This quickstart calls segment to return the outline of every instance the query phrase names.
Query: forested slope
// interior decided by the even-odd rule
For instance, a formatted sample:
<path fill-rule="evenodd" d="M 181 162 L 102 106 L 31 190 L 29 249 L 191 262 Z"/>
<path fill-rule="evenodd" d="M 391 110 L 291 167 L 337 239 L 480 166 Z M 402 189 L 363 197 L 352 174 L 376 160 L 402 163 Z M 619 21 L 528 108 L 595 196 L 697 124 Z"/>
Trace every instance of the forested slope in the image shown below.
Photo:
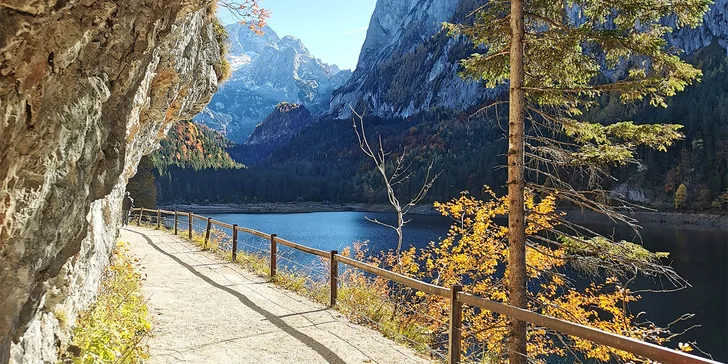
<path fill-rule="evenodd" d="M 163 170 L 170 166 L 176 166 L 182 168 L 189 168 L 193 170 L 238 168 L 242 167 L 231 158 L 226 149 L 235 145 L 218 132 L 206 126 L 189 121 L 179 121 L 171 128 L 166 138 L 161 141 L 161 147 L 152 156 L 153 163 L 158 168 Z"/>
<path fill-rule="evenodd" d="M 164 201 L 169 198 L 169 192 L 164 186 L 164 180 L 170 183 L 173 179 L 170 170 L 195 172 L 206 170 L 242 169 L 244 166 L 234 161 L 225 149 L 234 147 L 236 145 L 228 140 L 220 133 L 206 126 L 188 121 L 179 121 L 172 126 L 166 138 L 161 141 L 160 149 L 141 159 L 135 176 L 128 181 L 127 190 L 131 195 L 137 207 L 153 208 L 157 206 L 157 200 Z M 159 189 L 160 182 L 163 186 Z M 207 184 L 213 183 L 207 180 Z"/>
<path fill-rule="evenodd" d="M 643 190 L 648 201 L 664 208 L 672 205 L 675 193 L 681 184 L 686 184 L 687 190 L 686 208 L 696 210 L 715 209 L 724 207 L 720 197 L 728 188 L 728 58 L 722 48 L 715 44 L 697 51 L 687 59 L 703 71 L 702 81 L 668 100 L 668 108 L 654 107 L 643 105 L 635 110 L 626 109 L 615 102 L 604 101 L 606 106 L 599 110 L 599 120 L 603 122 L 611 122 L 617 117 L 631 118 L 642 123 L 672 123 L 684 125 L 685 139 L 679 142 L 665 153 L 650 151 L 641 152 L 642 165 L 623 170 L 616 174 L 619 179 L 632 187 Z"/>

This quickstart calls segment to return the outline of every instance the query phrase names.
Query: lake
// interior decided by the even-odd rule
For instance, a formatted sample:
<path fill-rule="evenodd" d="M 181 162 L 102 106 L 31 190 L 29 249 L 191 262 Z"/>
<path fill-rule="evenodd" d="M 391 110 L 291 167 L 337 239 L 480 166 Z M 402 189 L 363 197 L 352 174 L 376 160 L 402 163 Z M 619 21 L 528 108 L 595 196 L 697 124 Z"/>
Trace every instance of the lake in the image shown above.
<path fill-rule="evenodd" d="M 678 292 L 643 294 L 643 300 L 630 306 L 633 313 L 644 311 L 648 313 L 646 318 L 660 325 L 665 325 L 685 313 L 694 313 L 695 317 L 685 325 L 676 326 L 674 332 L 695 324 L 702 326 L 692 329 L 675 341 L 695 341 L 701 349 L 712 354 L 714 359 L 724 362 L 728 360 L 728 231 L 662 227 L 658 228 L 646 228 L 641 231 L 643 246 L 652 251 L 662 251 L 671 253 L 666 262 L 672 265 L 678 273 L 693 286 Z M 323 212 L 317 213 L 269 214 L 222 214 L 208 215 L 217 220 L 277 235 L 282 238 L 326 251 L 335 250 L 341 251 L 354 242 L 368 241 L 370 251 L 388 250 L 396 247 L 396 234 L 390 229 L 367 221 L 365 217 L 376 218 L 383 221 L 394 221 L 394 214 L 353 212 Z M 404 246 L 422 247 L 447 235 L 450 220 L 439 216 L 410 215 L 413 221 L 405 227 Z M 619 239 L 634 240 L 634 232 L 628 228 L 608 228 L 604 226 L 589 226 L 600 233 L 612 235 Z M 267 248 L 266 242 L 240 234 L 241 249 Z M 301 253 L 289 252 L 289 258 L 299 263 L 299 267 L 310 266 L 310 258 Z M 659 287 L 659 282 L 653 282 L 655 287 Z"/>

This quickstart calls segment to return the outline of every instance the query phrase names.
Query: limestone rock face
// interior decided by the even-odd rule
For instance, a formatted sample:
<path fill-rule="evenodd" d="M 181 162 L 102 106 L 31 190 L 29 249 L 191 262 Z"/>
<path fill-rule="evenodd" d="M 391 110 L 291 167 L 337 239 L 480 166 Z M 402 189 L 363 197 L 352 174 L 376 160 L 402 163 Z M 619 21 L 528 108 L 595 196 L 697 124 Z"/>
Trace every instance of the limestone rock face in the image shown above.
<path fill-rule="evenodd" d="M 709 11 L 705 14 L 702 25 L 696 28 L 685 28 L 679 29 L 674 32 L 668 37 L 668 41 L 673 45 L 683 50 L 687 53 L 691 53 L 716 41 L 722 48 L 728 51 L 728 0 L 714 0 Z M 674 21 L 670 21 L 670 25 L 674 25 Z"/>
<path fill-rule="evenodd" d="M 464 41 L 450 38 L 441 33 L 442 22 L 451 21 L 460 13 L 466 13 L 483 4 L 484 0 L 463 0 L 453 1 L 431 0 L 378 0 L 369 25 L 366 38 L 361 51 L 356 69 L 349 81 L 333 93 L 326 117 L 348 119 L 352 115 L 350 107 L 383 117 L 406 117 L 433 107 L 449 107 L 462 110 L 478 103 L 486 91 L 479 83 L 465 82 L 457 76 L 458 60 L 471 51 L 473 46 Z"/>
<path fill-rule="evenodd" d="M 115 243 L 121 216 L 121 202 L 127 179 L 132 176 L 141 157 L 154 150 L 173 121 L 191 118 L 204 107 L 217 89 L 220 49 L 208 12 L 209 0 L 42 0 L 32 1 L 0 0 L 0 363 L 18 363 L 55 362 L 57 345 L 65 340 L 80 310 L 86 308 L 93 299 Z"/>

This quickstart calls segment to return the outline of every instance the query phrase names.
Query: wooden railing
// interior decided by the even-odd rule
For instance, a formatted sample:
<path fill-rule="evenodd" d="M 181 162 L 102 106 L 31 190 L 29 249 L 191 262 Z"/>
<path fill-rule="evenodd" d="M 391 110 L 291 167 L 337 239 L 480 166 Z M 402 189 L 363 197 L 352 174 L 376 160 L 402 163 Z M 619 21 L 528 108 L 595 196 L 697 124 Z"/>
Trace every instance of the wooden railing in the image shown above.
<path fill-rule="evenodd" d="M 325 251 L 305 246 L 280 238 L 275 234 L 269 234 L 227 223 L 188 212 L 153 210 L 142 208 L 134 208 L 131 213 L 137 213 L 137 225 L 140 224 L 145 213 L 155 214 L 157 227 L 161 226 L 162 215 L 174 215 L 173 234 L 178 235 L 178 225 L 180 216 L 187 220 L 189 239 L 193 237 L 193 219 L 206 220 L 205 247 L 209 241 L 211 229 L 216 226 L 232 230 L 232 261 L 236 260 L 238 240 L 237 233 L 242 232 L 270 240 L 270 277 L 275 276 L 277 271 L 277 248 L 278 244 L 329 260 L 330 306 L 336 306 L 338 286 L 338 262 L 374 275 L 379 276 L 427 294 L 437 295 L 450 300 L 450 307 L 448 349 L 448 364 L 461 363 L 461 345 L 462 305 L 466 304 L 569 335 L 621 350 L 662 363 L 683 364 L 714 363 L 718 362 L 661 346 L 544 315 L 480 297 L 464 292 L 461 286 L 443 287 L 424 282 L 341 255 L 336 251 Z"/>

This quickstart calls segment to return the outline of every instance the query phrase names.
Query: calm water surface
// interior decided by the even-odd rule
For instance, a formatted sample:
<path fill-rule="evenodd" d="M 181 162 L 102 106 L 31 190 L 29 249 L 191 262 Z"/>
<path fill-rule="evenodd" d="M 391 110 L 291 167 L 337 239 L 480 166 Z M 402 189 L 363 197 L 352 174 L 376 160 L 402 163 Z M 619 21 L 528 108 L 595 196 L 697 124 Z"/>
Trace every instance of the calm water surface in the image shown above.
<path fill-rule="evenodd" d="M 674 332 L 695 324 L 701 325 L 680 337 L 677 341 L 696 341 L 703 350 L 712 354 L 714 359 L 724 362 L 728 361 L 728 232 L 722 231 L 664 227 L 643 229 L 641 233 L 643 244 L 648 250 L 670 252 L 670 258 L 666 261 L 693 286 L 677 293 L 644 294 L 641 301 L 631 306 L 633 313 L 648 312 L 645 318 L 664 326 L 684 313 L 695 313 L 695 318 L 685 324 L 676 326 Z M 385 221 L 394 221 L 394 214 L 351 212 L 325 212 L 320 213 L 272 214 L 223 214 L 211 215 L 214 219 L 278 235 L 282 238 L 323 250 L 341 250 L 355 242 L 367 241 L 370 251 L 389 250 L 396 246 L 396 234 L 388 228 L 366 221 L 365 216 Z M 422 247 L 446 236 L 450 220 L 437 216 L 413 216 L 413 220 L 405 229 L 405 247 L 411 246 Z M 616 229 L 590 226 L 601 233 L 612 235 L 619 239 L 635 241 L 634 232 L 627 228 Z M 267 248 L 267 242 L 241 234 L 242 249 Z M 295 252 L 288 252 L 290 258 L 306 266 L 311 264 L 310 258 Z M 639 282 L 640 286 L 659 287 L 660 282 Z"/>

